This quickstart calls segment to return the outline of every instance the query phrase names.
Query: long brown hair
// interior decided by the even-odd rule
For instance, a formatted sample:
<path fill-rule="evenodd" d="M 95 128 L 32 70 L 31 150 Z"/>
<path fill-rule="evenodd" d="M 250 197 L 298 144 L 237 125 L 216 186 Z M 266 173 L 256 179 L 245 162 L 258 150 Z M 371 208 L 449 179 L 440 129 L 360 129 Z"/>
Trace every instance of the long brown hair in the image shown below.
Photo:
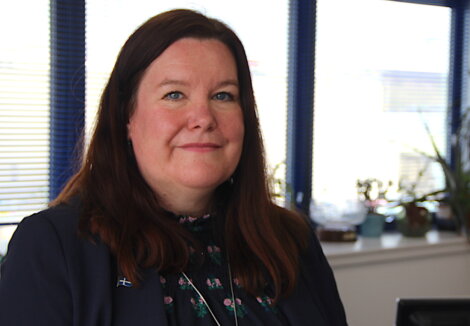
<path fill-rule="evenodd" d="M 155 268 L 162 272 L 180 272 L 186 268 L 189 258 L 188 241 L 192 241 L 190 234 L 168 216 L 139 172 L 127 135 L 127 125 L 134 108 L 136 92 L 144 71 L 166 48 L 179 39 L 186 37 L 219 40 L 229 48 L 236 61 L 240 91 L 240 102 L 243 112 L 245 131 L 242 154 L 231 183 L 225 182 L 216 189 L 216 200 L 224 222 L 220 224 L 224 245 L 228 253 L 233 271 L 248 292 L 256 294 L 270 281 L 274 285 L 276 299 L 288 294 L 295 287 L 301 250 L 306 246 L 308 228 L 305 221 L 296 214 L 272 203 L 265 170 L 264 152 L 247 58 L 242 44 L 233 31 L 222 23 L 190 10 L 181 9 L 163 13 L 148 20 L 132 34 L 122 48 L 101 99 L 95 130 L 80 170 L 69 182 L 53 204 L 65 202 L 78 195 L 82 206 L 79 228 L 82 235 L 97 235 L 110 247 L 122 272 L 133 282 L 138 282 L 140 268 Z"/>

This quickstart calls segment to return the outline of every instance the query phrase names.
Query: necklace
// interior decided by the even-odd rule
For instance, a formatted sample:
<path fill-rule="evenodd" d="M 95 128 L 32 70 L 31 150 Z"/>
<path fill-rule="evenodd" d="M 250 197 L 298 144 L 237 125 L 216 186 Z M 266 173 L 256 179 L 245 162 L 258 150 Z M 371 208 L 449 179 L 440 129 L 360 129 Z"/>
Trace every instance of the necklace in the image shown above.
<path fill-rule="evenodd" d="M 181 272 L 184 277 L 186 280 L 199 296 L 202 301 L 207 308 L 212 317 L 217 325 L 217 326 L 221 326 L 221 324 L 215 315 L 207 302 L 205 298 L 199 290 L 193 283 L 190 279 L 185 272 Z M 229 280 L 231 295 L 234 311 L 234 317 L 235 325 L 238 326 L 237 311 L 236 304 L 233 287 L 233 281 L 232 277 L 230 264 L 228 264 L 228 272 Z"/>

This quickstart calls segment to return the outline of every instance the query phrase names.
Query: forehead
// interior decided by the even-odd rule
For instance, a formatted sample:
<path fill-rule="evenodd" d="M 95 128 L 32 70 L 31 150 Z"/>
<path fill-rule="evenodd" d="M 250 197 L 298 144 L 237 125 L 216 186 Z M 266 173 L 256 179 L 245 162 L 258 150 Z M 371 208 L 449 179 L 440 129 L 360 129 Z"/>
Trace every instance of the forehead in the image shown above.
<path fill-rule="evenodd" d="M 218 76 L 221 78 L 227 78 L 236 79 L 237 75 L 237 68 L 234 56 L 227 46 L 219 40 L 213 39 L 182 38 L 173 43 L 159 56 L 149 65 L 144 75 L 154 75 L 153 77 L 166 73 L 179 74 L 184 73 L 189 74 Z"/>

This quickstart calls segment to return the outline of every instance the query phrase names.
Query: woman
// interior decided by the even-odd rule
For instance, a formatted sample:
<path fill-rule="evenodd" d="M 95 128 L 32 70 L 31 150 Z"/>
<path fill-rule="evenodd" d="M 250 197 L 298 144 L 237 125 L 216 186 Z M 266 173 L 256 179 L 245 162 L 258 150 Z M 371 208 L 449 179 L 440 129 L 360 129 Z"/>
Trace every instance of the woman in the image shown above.
<path fill-rule="evenodd" d="M 0 284 L 0 325 L 327 325 L 346 325 L 345 316 L 332 273 L 307 222 L 296 214 L 272 203 L 267 184 L 262 144 L 248 63 L 242 44 L 234 33 L 222 23 L 189 10 L 173 10 L 152 18 L 141 26 L 123 46 L 102 97 L 96 127 L 81 169 L 71 180 L 49 209 L 24 219 L 13 236 L 5 262 L 2 266 Z"/>

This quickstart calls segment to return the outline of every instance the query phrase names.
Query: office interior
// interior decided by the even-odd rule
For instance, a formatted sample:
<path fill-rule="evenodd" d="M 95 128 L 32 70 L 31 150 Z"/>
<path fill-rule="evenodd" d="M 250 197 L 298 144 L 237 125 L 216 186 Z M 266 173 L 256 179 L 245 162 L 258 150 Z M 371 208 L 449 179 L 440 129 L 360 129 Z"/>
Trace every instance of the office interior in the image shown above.
<path fill-rule="evenodd" d="M 334 272 L 350 326 L 392 325 L 396 321 L 397 298 L 470 298 L 470 248 L 466 230 L 470 228 L 470 221 L 455 225 L 455 214 L 446 202 L 446 175 L 439 157 L 453 170 L 462 169 L 462 175 L 470 176 L 470 68 L 470 0 L 289 0 L 191 1 L 105 0 L 101 1 L 69 0 L 31 0 L 0 3 L 0 170 L 0 256 L 6 255 L 9 240 L 21 219 L 48 206 L 77 167 L 77 146 L 85 146 L 91 131 L 101 92 L 121 46 L 130 33 L 151 16 L 171 8 L 191 8 L 222 20 L 236 31 L 246 48 L 250 64 L 270 175 L 273 181 L 273 198 L 281 205 L 297 210 L 310 217 L 319 230 L 332 231 L 322 239 L 323 249 Z M 427 213 L 428 224 L 421 235 L 404 234 L 398 225 L 406 212 L 402 203 L 416 201 Z M 384 217 L 378 233 L 367 234 L 364 224 L 371 210 Z M 358 185 L 367 180 L 373 188 L 366 198 Z M 442 196 L 423 197 L 440 191 Z"/>

